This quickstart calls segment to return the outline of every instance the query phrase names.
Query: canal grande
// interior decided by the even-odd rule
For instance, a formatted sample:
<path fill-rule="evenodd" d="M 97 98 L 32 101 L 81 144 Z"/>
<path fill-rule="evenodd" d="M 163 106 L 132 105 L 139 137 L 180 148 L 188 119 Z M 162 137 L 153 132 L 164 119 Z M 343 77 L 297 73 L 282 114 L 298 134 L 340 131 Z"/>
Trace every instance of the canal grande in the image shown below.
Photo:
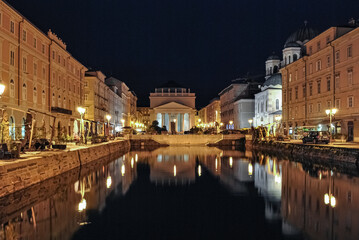
<path fill-rule="evenodd" d="M 285 159 L 280 159 L 260 153 L 204 147 L 167 147 L 148 151 L 144 149 L 127 153 L 116 159 L 109 160 L 106 164 L 98 163 L 73 170 L 0 199 L 0 239 L 234 239 L 358 239 L 359 207 L 357 203 L 359 195 L 359 179 L 355 172 L 350 174 L 321 166 L 307 165 Z"/>

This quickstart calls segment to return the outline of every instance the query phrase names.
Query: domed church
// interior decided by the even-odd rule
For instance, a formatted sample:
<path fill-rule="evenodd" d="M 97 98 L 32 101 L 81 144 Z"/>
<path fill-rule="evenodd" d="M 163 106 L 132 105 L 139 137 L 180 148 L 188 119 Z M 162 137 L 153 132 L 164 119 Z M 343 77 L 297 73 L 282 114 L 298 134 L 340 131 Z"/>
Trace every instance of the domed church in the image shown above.
<path fill-rule="evenodd" d="M 261 88 L 261 92 L 255 94 L 255 116 L 253 120 L 253 126 L 266 126 L 270 133 L 274 134 L 279 124 L 282 114 L 282 77 L 279 69 L 297 60 L 306 54 L 305 44 L 319 33 L 308 26 L 306 21 L 302 27 L 290 35 L 286 41 L 282 50 L 283 60 L 281 61 L 279 56 L 273 54 L 272 56 L 268 57 L 265 63 L 266 72 L 265 81 Z"/>

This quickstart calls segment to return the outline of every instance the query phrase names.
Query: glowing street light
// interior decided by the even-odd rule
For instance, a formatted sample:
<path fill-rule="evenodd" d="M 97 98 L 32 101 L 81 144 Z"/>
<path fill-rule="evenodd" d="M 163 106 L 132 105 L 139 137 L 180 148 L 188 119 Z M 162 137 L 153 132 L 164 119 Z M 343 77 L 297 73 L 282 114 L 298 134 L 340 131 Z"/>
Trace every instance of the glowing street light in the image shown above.
<path fill-rule="evenodd" d="M 330 132 L 330 140 L 331 142 L 332 134 L 332 116 L 333 118 L 336 113 L 337 113 L 337 109 L 333 108 L 334 109 L 328 109 L 325 111 L 327 115 L 328 117 L 329 115 L 330 123 L 330 128 L 329 126 Z"/>
<path fill-rule="evenodd" d="M 233 158 L 231 156 L 229 159 L 229 165 L 231 169 L 233 166 Z"/>
<path fill-rule="evenodd" d="M 3 94 L 5 90 L 5 85 L 2 83 L 0 83 L 0 99 Z"/>
<path fill-rule="evenodd" d="M 81 135 L 80 139 L 80 143 L 83 143 L 83 116 L 86 110 L 85 108 L 79 106 L 78 108 L 77 106 L 77 111 L 78 111 L 81 117 L 80 128 L 80 135 Z"/>
<path fill-rule="evenodd" d="M 248 175 L 251 176 L 253 175 L 253 167 L 252 163 L 249 163 L 248 166 Z"/>
<path fill-rule="evenodd" d="M 248 121 L 250 125 L 251 128 L 252 126 L 253 120 L 251 119 L 248 120 Z"/>
<path fill-rule="evenodd" d="M 106 187 L 109 189 L 110 188 L 112 184 L 112 180 L 111 176 L 108 176 L 106 180 Z"/>
<path fill-rule="evenodd" d="M 332 208 L 335 208 L 336 206 L 336 197 L 335 199 L 334 195 L 326 193 L 324 196 L 324 202 L 326 205 L 330 204 Z"/>
<path fill-rule="evenodd" d="M 86 199 L 84 198 L 82 198 L 78 205 L 78 211 L 81 212 L 86 209 L 87 205 Z"/>

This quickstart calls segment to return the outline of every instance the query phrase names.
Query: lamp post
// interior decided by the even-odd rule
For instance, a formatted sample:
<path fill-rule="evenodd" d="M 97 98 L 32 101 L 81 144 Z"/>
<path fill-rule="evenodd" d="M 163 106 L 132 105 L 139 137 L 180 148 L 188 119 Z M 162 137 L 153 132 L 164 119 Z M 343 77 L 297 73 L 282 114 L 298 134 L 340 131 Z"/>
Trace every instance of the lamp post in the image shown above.
<path fill-rule="evenodd" d="M 111 118 L 111 115 L 106 115 L 107 122 L 108 136 L 110 135 L 109 126 L 109 122 Z"/>
<path fill-rule="evenodd" d="M 252 126 L 253 120 L 251 119 L 248 120 L 248 121 L 250 125 L 250 129 Z"/>
<path fill-rule="evenodd" d="M 83 143 L 83 116 L 86 110 L 86 109 L 82 107 L 78 107 L 77 110 L 79 113 L 81 117 L 80 128 L 80 135 L 81 135 L 80 139 L 80 143 Z"/>
<path fill-rule="evenodd" d="M 329 128 L 330 132 L 330 143 L 332 139 L 332 117 L 336 114 L 337 110 L 338 109 L 332 108 L 334 109 L 328 109 L 325 111 L 327 115 L 328 117 L 329 115 L 330 124 Z"/>

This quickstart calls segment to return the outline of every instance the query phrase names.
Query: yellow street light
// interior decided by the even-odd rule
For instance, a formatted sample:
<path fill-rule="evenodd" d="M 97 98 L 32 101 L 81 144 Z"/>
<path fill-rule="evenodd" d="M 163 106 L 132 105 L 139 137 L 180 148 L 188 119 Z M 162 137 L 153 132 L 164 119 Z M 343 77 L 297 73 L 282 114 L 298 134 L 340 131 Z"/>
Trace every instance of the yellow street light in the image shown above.
<path fill-rule="evenodd" d="M 86 109 L 82 107 L 78 106 L 80 107 L 77 107 L 77 110 L 81 116 L 82 115 L 85 113 Z"/>
<path fill-rule="evenodd" d="M 251 128 L 253 122 L 253 121 L 254 120 L 250 119 L 248 121 L 250 125 Z"/>
<path fill-rule="evenodd" d="M 2 96 L 5 90 L 5 85 L 2 83 L 0 83 L 0 98 Z"/>
<path fill-rule="evenodd" d="M 109 188 L 110 188 L 112 184 L 112 180 L 111 176 L 108 176 L 106 182 L 106 187 Z"/>
<path fill-rule="evenodd" d="M 106 118 L 109 122 L 111 118 L 111 115 L 106 115 Z"/>
<path fill-rule="evenodd" d="M 230 122 L 229 120 L 229 124 L 232 125 L 233 123 L 232 119 Z"/>
<path fill-rule="evenodd" d="M 330 142 L 332 138 L 332 117 L 337 113 L 337 109 L 335 108 L 332 109 L 326 109 L 326 111 L 325 111 L 327 115 L 328 116 L 329 116 L 330 123 L 329 127 L 330 135 Z"/>

